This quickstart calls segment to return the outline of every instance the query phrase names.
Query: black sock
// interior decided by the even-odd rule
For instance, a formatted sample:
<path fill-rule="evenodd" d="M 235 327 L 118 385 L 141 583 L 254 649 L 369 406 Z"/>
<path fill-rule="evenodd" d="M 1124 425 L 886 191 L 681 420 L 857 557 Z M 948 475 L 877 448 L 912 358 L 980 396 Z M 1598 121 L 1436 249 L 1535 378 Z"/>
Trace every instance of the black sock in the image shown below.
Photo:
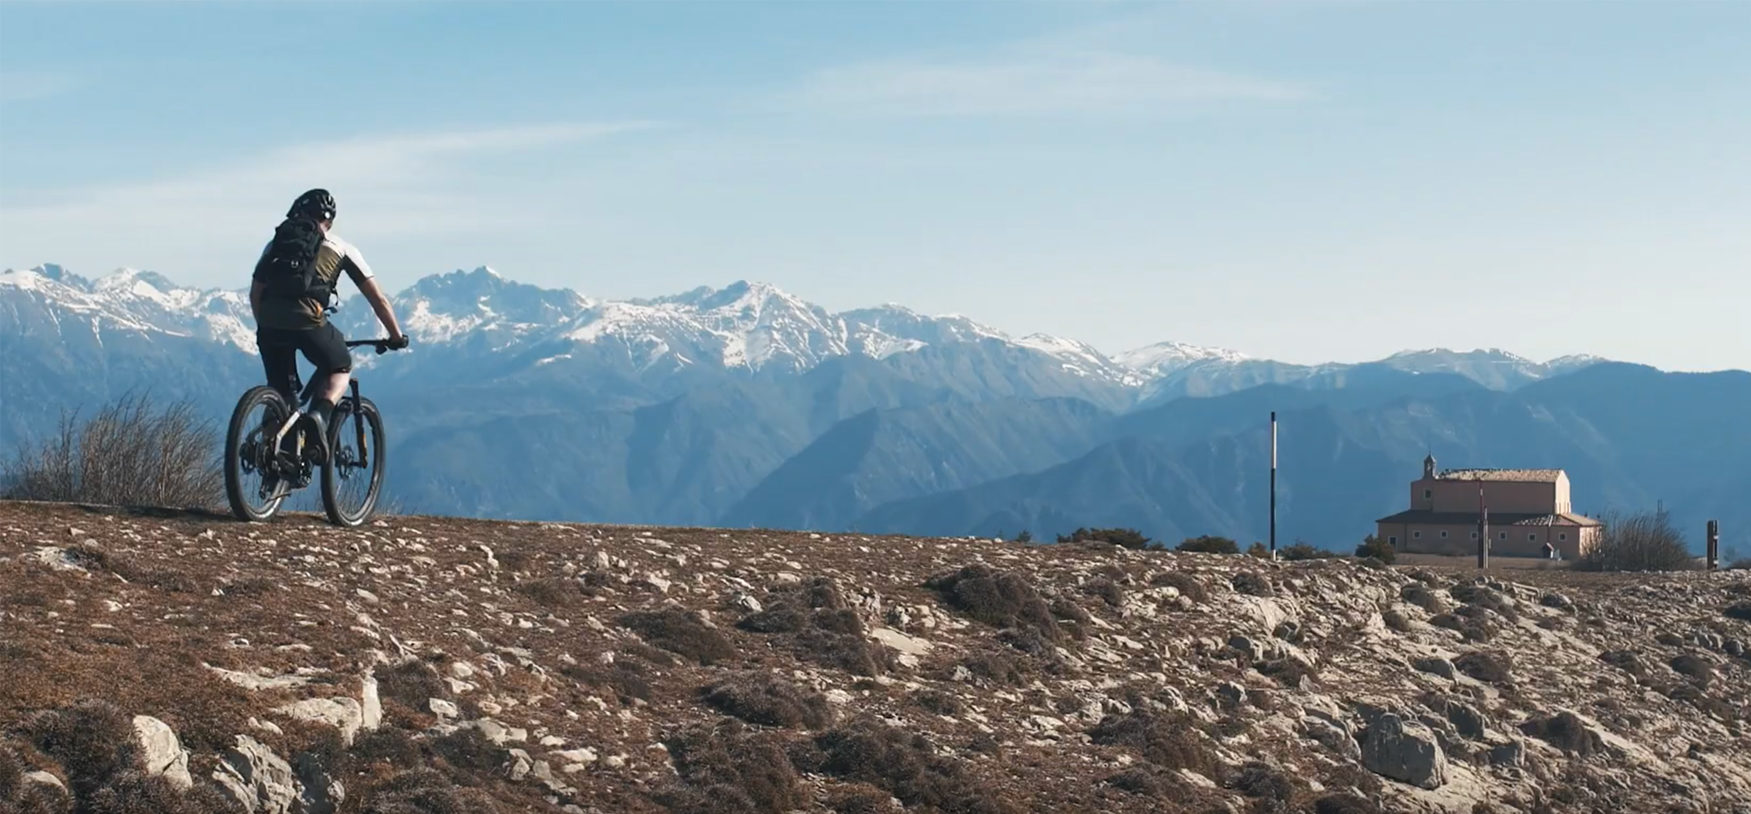
<path fill-rule="evenodd" d="M 334 403 L 325 399 L 319 398 L 313 398 L 310 404 L 310 411 L 322 420 L 325 427 L 331 420 L 333 411 L 335 407 Z"/>

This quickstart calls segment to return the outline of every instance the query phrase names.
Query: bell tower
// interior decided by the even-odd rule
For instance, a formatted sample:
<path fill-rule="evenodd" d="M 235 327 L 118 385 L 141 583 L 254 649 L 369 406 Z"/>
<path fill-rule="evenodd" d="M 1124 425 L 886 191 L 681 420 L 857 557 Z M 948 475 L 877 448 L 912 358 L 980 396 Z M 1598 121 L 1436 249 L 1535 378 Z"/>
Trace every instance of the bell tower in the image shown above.
<path fill-rule="evenodd" d="M 1436 461 L 1431 452 L 1423 461 L 1423 478 L 1433 480 L 1436 476 Z"/>

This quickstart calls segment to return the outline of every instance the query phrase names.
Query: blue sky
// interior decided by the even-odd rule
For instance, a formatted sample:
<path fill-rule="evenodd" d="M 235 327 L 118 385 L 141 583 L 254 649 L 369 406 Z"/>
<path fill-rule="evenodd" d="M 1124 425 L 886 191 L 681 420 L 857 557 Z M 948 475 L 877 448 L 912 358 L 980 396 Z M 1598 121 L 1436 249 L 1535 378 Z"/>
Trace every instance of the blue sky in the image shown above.
<path fill-rule="evenodd" d="M 1043 331 L 1082 339 L 1110 352 L 1170 338 L 1299 362 L 1373 359 L 1404 347 L 1502 347 L 1539 359 L 1583 351 L 1678 369 L 1751 368 L 1751 2 L 830 3 L 0 4 L 0 266 L 59 262 L 91 277 L 122 265 L 150 268 L 189 284 L 237 286 L 288 200 L 309 185 L 333 188 L 341 204 L 337 231 L 359 245 L 392 289 L 434 272 L 489 263 L 509 277 L 606 298 L 650 296 L 746 278 L 772 282 L 833 310 L 896 301 L 930 313 L 965 313 L 1013 333 Z"/>

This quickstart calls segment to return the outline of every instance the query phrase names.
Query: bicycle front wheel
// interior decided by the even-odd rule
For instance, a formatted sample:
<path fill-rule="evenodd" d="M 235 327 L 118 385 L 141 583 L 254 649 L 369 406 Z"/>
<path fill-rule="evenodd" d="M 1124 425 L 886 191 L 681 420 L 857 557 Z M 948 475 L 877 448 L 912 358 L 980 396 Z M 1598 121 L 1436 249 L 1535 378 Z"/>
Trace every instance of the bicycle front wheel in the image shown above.
<path fill-rule="evenodd" d="M 240 398 L 229 423 L 224 452 L 224 472 L 227 497 L 233 514 L 242 521 L 262 521 L 271 518 L 279 509 L 291 488 L 280 476 L 280 466 L 276 460 L 275 435 L 291 412 L 283 397 L 271 387 L 258 386 L 249 390 Z"/>
<path fill-rule="evenodd" d="M 322 467 L 322 495 L 326 514 L 333 524 L 349 527 L 356 526 L 367 521 L 375 511 L 383 479 L 386 447 L 382 420 L 376 406 L 368 399 L 346 398 L 336 405 L 329 428 L 329 455 Z"/>

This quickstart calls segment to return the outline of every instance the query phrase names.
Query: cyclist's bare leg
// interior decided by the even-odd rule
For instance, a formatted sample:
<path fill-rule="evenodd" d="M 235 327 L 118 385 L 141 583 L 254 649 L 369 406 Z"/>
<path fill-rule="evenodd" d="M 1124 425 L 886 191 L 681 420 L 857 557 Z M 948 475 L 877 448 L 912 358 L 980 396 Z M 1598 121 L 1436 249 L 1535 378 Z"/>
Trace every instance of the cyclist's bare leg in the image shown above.
<path fill-rule="evenodd" d="M 328 380 L 313 394 L 313 398 L 323 398 L 331 404 L 337 403 L 346 392 L 350 382 L 351 376 L 350 372 L 338 372 L 329 375 Z"/>

